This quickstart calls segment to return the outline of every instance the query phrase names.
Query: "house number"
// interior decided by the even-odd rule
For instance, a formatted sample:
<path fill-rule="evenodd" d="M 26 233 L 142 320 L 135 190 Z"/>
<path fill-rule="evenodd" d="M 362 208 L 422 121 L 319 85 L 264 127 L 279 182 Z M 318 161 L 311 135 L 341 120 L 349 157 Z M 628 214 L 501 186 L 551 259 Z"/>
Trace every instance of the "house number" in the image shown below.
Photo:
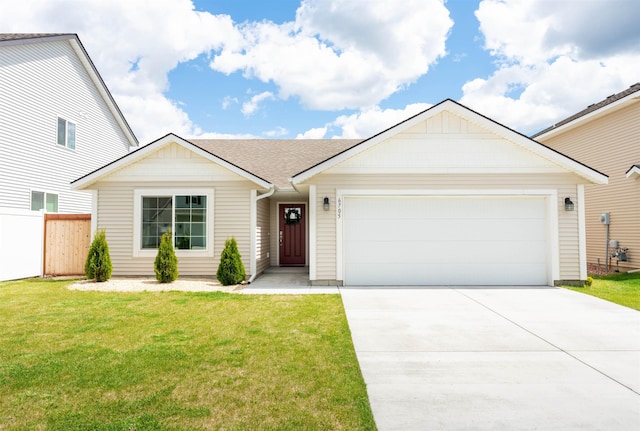
<path fill-rule="evenodd" d="M 337 218 L 340 219 L 341 219 L 342 207 L 342 199 L 340 196 L 338 199 L 337 214 Z"/>

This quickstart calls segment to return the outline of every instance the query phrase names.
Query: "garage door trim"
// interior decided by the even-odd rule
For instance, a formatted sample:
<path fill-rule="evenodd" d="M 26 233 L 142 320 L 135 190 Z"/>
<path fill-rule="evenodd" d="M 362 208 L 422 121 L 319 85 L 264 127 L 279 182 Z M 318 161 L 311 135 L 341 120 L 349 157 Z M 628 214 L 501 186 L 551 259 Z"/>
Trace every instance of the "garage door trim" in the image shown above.
<path fill-rule="evenodd" d="M 465 197 L 496 196 L 507 197 L 511 196 L 518 197 L 545 197 L 547 213 L 548 240 L 550 267 L 548 273 L 548 285 L 553 285 L 554 280 L 559 280 L 559 251 L 558 228 L 558 192 L 554 189 L 454 189 L 432 190 L 419 190 L 397 189 L 392 190 L 376 189 L 337 189 L 336 194 L 336 279 L 344 281 L 346 268 L 344 259 L 345 245 L 343 232 L 344 218 L 344 197 L 399 197 L 403 196 L 446 197 Z"/>

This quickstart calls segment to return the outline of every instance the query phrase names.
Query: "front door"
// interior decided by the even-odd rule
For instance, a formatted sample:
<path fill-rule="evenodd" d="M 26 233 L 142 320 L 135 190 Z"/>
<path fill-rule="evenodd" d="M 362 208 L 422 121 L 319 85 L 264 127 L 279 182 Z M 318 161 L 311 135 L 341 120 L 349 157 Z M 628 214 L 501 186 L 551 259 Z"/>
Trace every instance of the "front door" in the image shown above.
<path fill-rule="evenodd" d="M 281 266 L 305 266 L 306 262 L 306 221 L 305 206 L 302 204 L 279 204 L 279 261 Z"/>

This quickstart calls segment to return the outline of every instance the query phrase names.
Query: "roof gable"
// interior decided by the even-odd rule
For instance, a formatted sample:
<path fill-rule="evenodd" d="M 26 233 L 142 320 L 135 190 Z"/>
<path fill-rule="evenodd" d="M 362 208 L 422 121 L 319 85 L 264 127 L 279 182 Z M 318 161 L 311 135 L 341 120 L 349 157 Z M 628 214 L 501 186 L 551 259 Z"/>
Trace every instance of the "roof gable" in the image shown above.
<path fill-rule="evenodd" d="M 78 190 L 91 189 L 91 185 L 117 172 L 122 172 L 123 178 L 130 174 L 134 165 L 139 167 L 145 165 L 161 174 L 161 169 L 166 169 L 166 165 L 161 162 L 153 162 L 152 158 L 165 159 L 172 157 L 178 157 L 184 159 L 189 158 L 189 153 L 194 153 L 208 161 L 217 165 L 225 170 L 252 182 L 262 188 L 271 188 L 272 184 L 266 180 L 255 175 L 236 165 L 208 152 L 186 140 L 173 134 L 169 134 L 163 137 L 96 170 L 72 182 L 72 188 Z M 225 172 L 218 170 L 213 167 L 204 166 L 199 172 L 206 172 L 208 178 L 215 180 L 225 178 Z M 194 180 L 201 179 L 204 177 L 197 177 L 198 172 L 188 172 L 187 175 L 195 175 Z M 169 154 L 161 154 L 165 151 Z M 176 148 L 171 151 L 171 147 Z"/>
<path fill-rule="evenodd" d="M 68 42 L 77 56 L 117 123 L 128 141 L 130 146 L 134 147 L 138 147 L 138 141 L 136 137 L 100 75 L 80 40 L 76 34 L 57 34 L 35 33 L 0 33 L 0 49 L 4 46 L 23 45 L 36 43 L 55 42 L 59 41 Z"/>
<path fill-rule="evenodd" d="M 518 133 L 451 100 L 448 99 L 372 137 L 353 147 L 295 175 L 291 180 L 294 185 L 299 184 L 320 173 L 411 172 L 453 173 L 460 172 L 549 172 L 572 172 L 592 182 L 599 183 L 608 181 L 606 176 L 584 165 Z"/>

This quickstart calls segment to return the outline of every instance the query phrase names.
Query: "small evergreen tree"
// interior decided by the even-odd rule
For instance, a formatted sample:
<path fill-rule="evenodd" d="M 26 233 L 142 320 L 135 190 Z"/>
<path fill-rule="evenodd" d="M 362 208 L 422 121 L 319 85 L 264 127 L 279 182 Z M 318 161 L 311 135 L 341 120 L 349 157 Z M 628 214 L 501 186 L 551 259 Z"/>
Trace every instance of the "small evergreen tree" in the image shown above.
<path fill-rule="evenodd" d="M 216 275 L 219 282 L 224 286 L 241 283 L 245 279 L 246 275 L 244 266 L 241 259 L 241 256 L 238 250 L 237 243 L 234 237 L 230 239 L 226 239 L 225 246 L 221 254 L 220 261 Z"/>
<path fill-rule="evenodd" d="M 106 238 L 106 232 L 103 230 L 96 232 L 96 233 L 90 247 L 84 268 L 86 277 L 94 280 L 98 282 L 103 282 L 110 279 L 112 272 L 112 265 L 109 252 L 108 244 Z"/>
<path fill-rule="evenodd" d="M 154 267 L 156 278 L 160 283 L 169 283 L 175 281 L 178 276 L 178 260 L 173 247 L 171 229 L 162 235 L 159 246 L 156 258 L 155 257 Z"/>

